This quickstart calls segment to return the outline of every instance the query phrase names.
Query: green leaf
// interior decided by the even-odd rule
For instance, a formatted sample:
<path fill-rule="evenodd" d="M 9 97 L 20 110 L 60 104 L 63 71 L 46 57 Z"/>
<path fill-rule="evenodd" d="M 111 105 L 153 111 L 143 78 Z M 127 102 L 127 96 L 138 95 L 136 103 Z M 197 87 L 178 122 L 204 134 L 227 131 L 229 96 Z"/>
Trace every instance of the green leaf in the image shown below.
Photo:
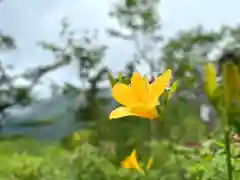
<path fill-rule="evenodd" d="M 170 100 L 175 92 L 178 86 L 178 81 L 176 80 L 172 85 L 168 94 L 168 100 Z"/>
<path fill-rule="evenodd" d="M 208 161 L 212 161 L 213 157 L 212 155 L 208 154 L 209 155 L 205 155 L 203 158 L 203 160 Z"/>
<path fill-rule="evenodd" d="M 108 72 L 108 78 L 112 87 L 117 83 L 117 81 L 113 76 L 111 72 Z"/>
<path fill-rule="evenodd" d="M 125 84 L 128 85 L 130 84 L 130 79 L 127 77 L 123 77 L 121 81 L 120 82 Z"/>
<path fill-rule="evenodd" d="M 217 146 L 222 147 L 220 148 L 225 148 L 225 144 L 219 141 L 215 142 Z"/>
<path fill-rule="evenodd" d="M 118 73 L 118 78 L 117 79 L 121 81 L 122 79 L 123 81 L 123 73 L 121 72 Z"/>
<path fill-rule="evenodd" d="M 126 5 L 128 8 L 131 7 L 136 6 L 137 2 L 137 0 L 125 0 Z"/>

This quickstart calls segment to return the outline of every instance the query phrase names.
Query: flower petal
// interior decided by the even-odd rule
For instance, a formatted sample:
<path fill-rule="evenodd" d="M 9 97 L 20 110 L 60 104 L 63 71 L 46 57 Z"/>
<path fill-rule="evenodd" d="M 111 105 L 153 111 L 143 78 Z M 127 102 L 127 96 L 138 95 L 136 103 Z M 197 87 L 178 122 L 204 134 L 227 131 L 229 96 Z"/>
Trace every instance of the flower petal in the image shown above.
<path fill-rule="evenodd" d="M 136 152 L 134 149 L 130 156 L 128 156 L 121 162 L 121 166 L 124 168 L 135 168 L 136 158 Z"/>
<path fill-rule="evenodd" d="M 138 93 L 142 93 L 141 92 L 145 93 L 146 89 L 144 80 L 140 73 L 139 72 L 135 72 L 132 77 L 131 80 L 131 88 L 132 88 L 134 92 L 140 91 L 142 91 Z"/>
<path fill-rule="evenodd" d="M 130 87 L 122 83 L 117 83 L 112 89 L 112 96 L 116 101 L 122 105 L 132 107 L 132 106 L 136 106 L 138 103 L 138 102 L 134 97 L 132 91 Z"/>
<path fill-rule="evenodd" d="M 134 149 L 130 156 L 127 156 L 125 160 L 121 162 L 121 166 L 124 168 L 131 168 L 135 169 L 140 172 L 144 172 L 142 168 L 140 166 L 137 160 L 136 153 L 136 152 Z"/>
<path fill-rule="evenodd" d="M 136 159 L 137 156 L 136 151 L 137 150 L 133 149 L 131 154 L 131 158 L 132 157 Z"/>
<path fill-rule="evenodd" d="M 131 108 L 131 113 L 132 111 L 135 115 L 136 116 L 142 117 L 145 118 L 151 119 L 153 120 L 157 118 L 158 114 L 156 107 L 154 107 L 150 109 L 143 106 L 141 106 L 137 107 Z"/>
<path fill-rule="evenodd" d="M 111 119 L 115 119 L 128 116 L 138 116 L 138 115 L 132 112 L 131 113 L 131 109 L 126 107 L 121 107 L 117 108 L 110 113 L 109 117 L 110 121 Z"/>
<path fill-rule="evenodd" d="M 133 168 L 133 166 L 130 160 L 129 161 L 130 157 L 128 157 L 123 161 L 121 162 L 121 166 L 124 168 Z"/>
<path fill-rule="evenodd" d="M 152 92 L 152 93 L 156 96 L 154 97 L 158 99 L 159 97 L 164 91 L 170 80 L 172 75 L 172 71 L 169 69 L 166 71 L 161 75 L 151 84 Z"/>
<path fill-rule="evenodd" d="M 137 73 L 134 73 L 131 79 L 131 86 L 133 93 L 134 91 L 134 96 L 141 102 L 145 104 L 145 105 L 151 103 L 151 100 L 150 85 L 146 77 L 142 77 L 140 73 L 139 72 L 135 72 Z"/>
<path fill-rule="evenodd" d="M 204 84 L 206 92 L 209 98 L 212 98 L 214 90 L 215 90 L 217 86 L 216 75 L 216 70 L 214 64 L 210 63 L 209 63 L 205 65 L 205 80 Z"/>

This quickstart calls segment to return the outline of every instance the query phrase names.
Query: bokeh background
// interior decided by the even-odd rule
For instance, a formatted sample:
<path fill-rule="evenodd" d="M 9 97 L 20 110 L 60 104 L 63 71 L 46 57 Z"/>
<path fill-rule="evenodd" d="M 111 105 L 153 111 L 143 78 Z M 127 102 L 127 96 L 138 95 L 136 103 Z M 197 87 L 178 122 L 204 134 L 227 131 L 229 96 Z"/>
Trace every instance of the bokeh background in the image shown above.
<path fill-rule="evenodd" d="M 194 1 L 186 0 L 177 1 L 141 0 L 105 0 L 99 1 L 61 0 L 0 0 L 0 123 L 0 180 L 23 180 L 100 179 L 130 179 L 139 178 L 120 170 L 120 161 L 135 147 L 139 153 L 140 159 L 144 162 L 150 155 L 155 157 L 155 170 L 149 179 L 190 180 L 196 179 L 186 168 L 197 164 L 200 160 L 201 153 L 196 151 L 202 141 L 207 141 L 219 128 L 219 120 L 214 110 L 209 103 L 205 94 L 203 86 L 204 76 L 203 65 L 208 62 L 213 62 L 218 69 L 219 63 L 227 59 L 240 59 L 239 49 L 240 35 L 239 21 L 240 17 L 239 10 L 240 1 L 234 0 L 211 1 L 203 0 Z M 173 78 L 179 80 L 179 86 L 161 122 L 129 117 L 121 120 L 109 121 L 108 115 L 118 104 L 111 98 L 111 87 L 107 77 L 109 72 L 116 78 L 121 72 L 124 77 L 130 77 L 134 72 L 138 71 L 149 77 L 156 76 L 168 68 L 172 68 L 173 72 Z M 189 153 L 196 153 L 196 159 L 187 157 L 184 152 L 179 152 L 172 148 L 172 144 L 178 144 L 188 148 Z M 218 168 L 202 179 L 223 179 L 227 174 Z"/>

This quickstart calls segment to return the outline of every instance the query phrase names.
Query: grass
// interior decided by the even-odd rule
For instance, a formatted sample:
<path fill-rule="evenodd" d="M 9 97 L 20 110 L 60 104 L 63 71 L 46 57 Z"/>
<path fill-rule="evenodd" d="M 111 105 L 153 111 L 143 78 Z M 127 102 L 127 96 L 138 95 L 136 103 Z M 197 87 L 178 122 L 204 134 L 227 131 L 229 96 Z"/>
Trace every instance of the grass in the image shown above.
<path fill-rule="evenodd" d="M 64 172 L 68 170 L 67 163 L 68 165 L 68 152 L 64 149 L 57 143 L 52 143 L 38 142 L 31 139 L 26 139 L 20 138 L 22 139 L 10 140 L 0 140 L 0 162 L 5 163 L 0 166 L 0 180 L 16 180 L 32 178 L 31 180 L 40 179 L 37 177 L 33 177 L 37 174 L 41 174 L 46 171 L 57 169 L 64 169 Z M 45 169 L 41 169 L 44 167 L 45 165 Z M 50 172 L 53 174 L 55 172 Z"/>

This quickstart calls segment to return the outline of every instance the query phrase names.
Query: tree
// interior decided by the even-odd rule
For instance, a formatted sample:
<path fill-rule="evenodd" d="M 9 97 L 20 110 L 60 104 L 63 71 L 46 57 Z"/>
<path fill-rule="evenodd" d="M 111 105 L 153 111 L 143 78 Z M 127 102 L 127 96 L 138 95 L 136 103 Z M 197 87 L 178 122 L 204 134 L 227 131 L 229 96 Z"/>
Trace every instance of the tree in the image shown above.
<path fill-rule="evenodd" d="M 20 78 L 22 77 L 20 76 L 12 76 L 10 72 L 11 68 L 9 70 L 9 67 L 5 67 L 1 60 L 0 61 L 0 113 L 2 117 L 4 117 L 6 109 L 13 106 L 18 104 L 21 105 L 25 105 L 31 102 L 32 99 L 29 87 L 19 86 L 20 85 L 15 85 L 15 81 Z M 10 36 L 3 34 L 5 33 L 0 32 L 0 49 L 2 52 L 15 50 L 16 46 L 14 41 Z"/>
<path fill-rule="evenodd" d="M 102 60 L 108 47 L 97 42 L 97 31 L 90 33 L 89 31 L 85 31 L 85 34 L 79 38 L 77 36 L 77 31 L 70 29 L 69 23 L 67 19 L 63 19 L 62 24 L 62 30 L 60 33 L 60 38 L 63 43 L 62 46 L 51 43 L 45 42 L 41 42 L 40 45 L 45 49 L 50 51 L 54 54 L 56 58 L 56 62 L 50 65 L 42 67 L 38 67 L 38 72 L 53 71 L 59 68 L 65 66 L 73 64 L 71 63 L 77 64 L 77 68 L 79 73 L 79 82 L 82 82 L 83 87 L 75 87 L 72 85 L 68 85 L 64 87 L 64 92 L 70 91 L 73 92 L 72 90 L 84 93 L 88 103 L 87 109 L 84 109 L 83 112 L 89 112 L 84 114 L 97 115 L 92 113 L 93 109 L 97 109 L 98 103 L 96 97 L 98 90 L 98 83 L 107 78 L 108 68 L 102 64 Z M 35 77 L 31 73 L 29 77 Z M 82 110 L 75 113 L 78 115 Z M 42 73 L 37 73 L 38 76 Z M 86 86 L 89 85 L 89 88 Z"/>
<path fill-rule="evenodd" d="M 203 72 L 202 65 L 208 61 L 209 61 L 209 57 L 213 51 L 216 51 L 220 42 L 222 41 L 223 34 L 223 30 L 218 31 L 206 31 L 200 26 L 194 28 L 189 30 L 181 31 L 174 37 L 170 38 L 164 45 L 162 51 L 162 55 L 160 59 L 167 67 L 172 69 L 174 73 L 174 78 L 178 80 L 179 82 L 178 92 L 183 92 L 187 91 L 189 98 L 191 94 L 197 97 L 203 92 L 202 84 L 203 82 Z M 198 90 L 198 92 L 192 92 L 192 88 Z"/>
<path fill-rule="evenodd" d="M 160 51 L 161 42 L 162 38 L 160 32 L 161 28 L 160 23 L 160 18 L 158 12 L 159 0 L 123 0 L 118 2 L 110 13 L 110 16 L 116 19 L 119 23 L 121 30 L 117 29 L 109 28 L 108 33 L 114 37 L 123 39 L 133 43 L 136 51 L 134 53 L 131 65 L 136 65 L 140 63 L 146 63 L 149 67 L 152 74 L 162 68 L 158 63 L 158 59 Z"/>
<path fill-rule="evenodd" d="M 80 80 L 85 87 L 89 82 L 91 85 L 95 85 L 94 77 L 96 77 L 108 68 L 102 65 L 102 60 L 105 54 L 107 47 L 98 43 L 97 42 L 97 31 L 91 34 L 87 30 L 82 37 L 78 38 L 76 35 L 76 31 L 70 29 L 70 25 L 66 19 L 63 19 L 62 24 L 62 30 L 60 33 L 60 38 L 64 45 L 61 46 L 46 42 L 40 42 L 39 44 L 45 49 L 50 51 L 54 54 L 56 58 L 56 62 L 54 64 L 39 68 L 39 71 L 45 72 L 50 70 L 52 71 L 63 66 L 70 65 L 74 60 L 77 65 Z M 102 78 L 95 78 L 99 80 Z"/>

